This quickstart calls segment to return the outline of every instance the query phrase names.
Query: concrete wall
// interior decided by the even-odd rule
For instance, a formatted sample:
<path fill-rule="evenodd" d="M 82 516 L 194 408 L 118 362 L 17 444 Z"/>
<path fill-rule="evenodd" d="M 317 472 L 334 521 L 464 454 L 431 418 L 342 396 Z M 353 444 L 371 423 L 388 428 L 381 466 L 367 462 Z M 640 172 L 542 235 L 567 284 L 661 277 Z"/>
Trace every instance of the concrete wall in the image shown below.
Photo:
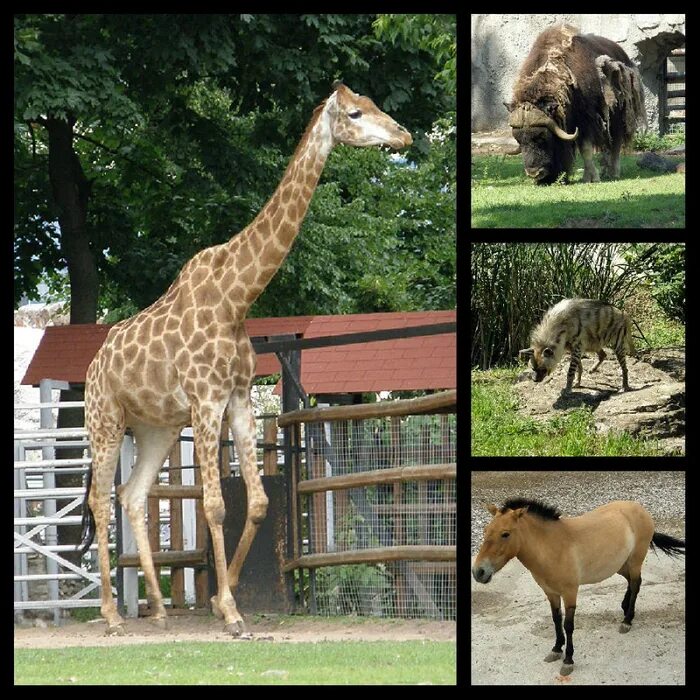
<path fill-rule="evenodd" d="M 645 89 L 646 110 L 650 129 L 658 129 L 659 70 L 663 60 L 670 50 L 685 44 L 685 15 L 659 14 L 640 15 L 544 14 L 540 15 L 474 14 L 471 18 L 471 65 L 472 131 L 484 131 L 508 128 L 508 112 L 502 103 L 512 99 L 512 89 L 520 66 L 530 50 L 538 33 L 555 24 L 568 23 L 578 27 L 582 32 L 600 35 L 617 42 L 640 69 Z"/>

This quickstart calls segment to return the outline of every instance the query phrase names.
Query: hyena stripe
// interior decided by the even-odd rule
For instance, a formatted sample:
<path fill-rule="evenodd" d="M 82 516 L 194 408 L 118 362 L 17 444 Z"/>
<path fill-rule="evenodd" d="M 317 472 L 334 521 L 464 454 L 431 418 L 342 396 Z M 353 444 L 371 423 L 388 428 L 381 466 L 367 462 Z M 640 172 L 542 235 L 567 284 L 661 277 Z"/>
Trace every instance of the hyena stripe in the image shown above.
<path fill-rule="evenodd" d="M 582 371 L 581 355 L 585 352 L 595 351 L 599 358 L 592 371 L 596 371 L 606 357 L 603 347 L 612 347 L 622 370 L 622 390 L 629 390 L 627 369 L 625 355 L 635 353 L 631 333 L 631 320 L 626 313 L 602 301 L 587 299 L 565 299 L 548 310 L 540 323 L 532 332 L 530 348 L 521 351 L 521 355 L 529 358 L 536 382 L 541 381 L 553 371 L 568 350 L 572 354 L 567 377 L 566 392 L 571 389 L 575 374 L 577 378 L 576 386 L 580 386 Z"/>

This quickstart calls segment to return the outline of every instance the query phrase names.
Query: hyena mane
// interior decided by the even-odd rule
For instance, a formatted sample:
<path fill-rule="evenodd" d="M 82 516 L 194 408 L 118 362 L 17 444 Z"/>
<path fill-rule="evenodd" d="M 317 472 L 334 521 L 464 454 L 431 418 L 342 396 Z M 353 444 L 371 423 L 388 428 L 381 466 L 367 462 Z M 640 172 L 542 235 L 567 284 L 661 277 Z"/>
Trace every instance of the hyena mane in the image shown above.
<path fill-rule="evenodd" d="M 566 391 L 570 391 L 575 373 L 577 377 L 576 387 L 580 386 L 582 369 L 581 354 L 588 351 L 596 351 L 599 361 L 590 371 L 595 372 L 606 357 L 604 346 L 613 349 L 622 369 L 623 391 L 629 390 L 625 354 L 634 355 L 635 351 L 631 332 L 631 319 L 625 312 L 608 303 L 596 300 L 575 298 L 562 300 L 547 311 L 541 321 L 533 330 L 531 336 L 531 347 L 520 352 L 521 357 L 529 359 L 534 381 L 540 382 L 554 370 L 568 350 L 571 354 L 571 362 L 567 376 Z"/>

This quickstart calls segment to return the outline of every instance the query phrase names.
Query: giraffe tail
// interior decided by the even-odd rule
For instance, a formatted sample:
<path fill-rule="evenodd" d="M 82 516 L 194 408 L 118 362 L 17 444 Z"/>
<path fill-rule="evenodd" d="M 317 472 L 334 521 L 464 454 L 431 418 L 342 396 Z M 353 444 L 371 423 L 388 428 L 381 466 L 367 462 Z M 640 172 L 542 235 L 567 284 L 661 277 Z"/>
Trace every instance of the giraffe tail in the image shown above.
<path fill-rule="evenodd" d="M 81 541 L 76 548 L 80 550 L 81 555 L 85 553 L 92 543 L 95 535 L 95 518 L 89 503 L 89 496 L 91 488 L 93 471 L 91 465 L 88 471 L 86 485 L 86 490 L 83 508 L 81 526 L 82 526 Z"/>

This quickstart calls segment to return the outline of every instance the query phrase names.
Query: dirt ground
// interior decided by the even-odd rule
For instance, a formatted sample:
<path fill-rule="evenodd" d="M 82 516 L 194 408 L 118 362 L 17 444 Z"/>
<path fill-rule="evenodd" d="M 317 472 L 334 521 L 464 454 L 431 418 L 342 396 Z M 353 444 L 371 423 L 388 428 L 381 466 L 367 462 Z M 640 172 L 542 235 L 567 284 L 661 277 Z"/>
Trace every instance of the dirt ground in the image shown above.
<path fill-rule="evenodd" d="M 400 641 L 415 640 L 456 641 L 455 622 L 424 620 L 383 619 L 354 617 L 327 619 L 319 617 L 266 615 L 259 615 L 245 620 L 253 640 L 280 642 L 362 641 L 377 641 L 381 640 Z M 223 632 L 223 623 L 211 615 L 192 615 L 170 615 L 167 630 L 163 631 L 155 627 L 147 618 L 129 619 L 125 621 L 125 634 L 121 636 L 105 636 L 105 624 L 101 619 L 85 623 L 67 623 L 60 626 L 32 627 L 15 626 L 14 648 L 51 648 L 71 646 L 110 646 L 149 643 L 188 642 L 231 642 L 244 643 L 248 640 L 234 639 Z"/>
<path fill-rule="evenodd" d="M 600 583 L 581 586 L 577 602 L 574 638 L 574 671 L 567 677 L 559 676 L 560 662 L 547 663 L 543 660 L 554 644 L 554 631 L 549 605 L 544 594 L 525 567 L 517 559 L 512 560 L 485 585 L 471 580 L 471 682 L 478 685 L 685 685 L 685 560 L 649 552 L 643 566 L 642 581 L 631 631 L 623 635 L 617 631 L 622 618 L 621 603 L 626 590 L 626 581 L 616 575 Z M 500 502 L 505 494 L 532 497 L 543 491 L 542 500 L 563 507 L 565 513 L 581 511 L 566 502 L 574 496 L 587 510 L 596 506 L 605 492 L 616 498 L 615 487 L 630 490 L 626 477 L 647 494 L 633 497 L 645 503 L 655 519 L 657 531 L 678 536 L 684 531 L 684 517 L 672 516 L 673 505 L 685 491 L 681 488 L 672 488 L 672 472 L 583 473 L 577 490 L 576 473 L 554 472 L 547 473 L 484 472 L 472 474 L 472 530 L 478 529 L 477 543 L 481 542 L 483 501 Z M 558 483 L 561 503 L 547 491 L 544 480 L 554 492 Z M 472 544 L 472 562 L 477 551 Z"/>

